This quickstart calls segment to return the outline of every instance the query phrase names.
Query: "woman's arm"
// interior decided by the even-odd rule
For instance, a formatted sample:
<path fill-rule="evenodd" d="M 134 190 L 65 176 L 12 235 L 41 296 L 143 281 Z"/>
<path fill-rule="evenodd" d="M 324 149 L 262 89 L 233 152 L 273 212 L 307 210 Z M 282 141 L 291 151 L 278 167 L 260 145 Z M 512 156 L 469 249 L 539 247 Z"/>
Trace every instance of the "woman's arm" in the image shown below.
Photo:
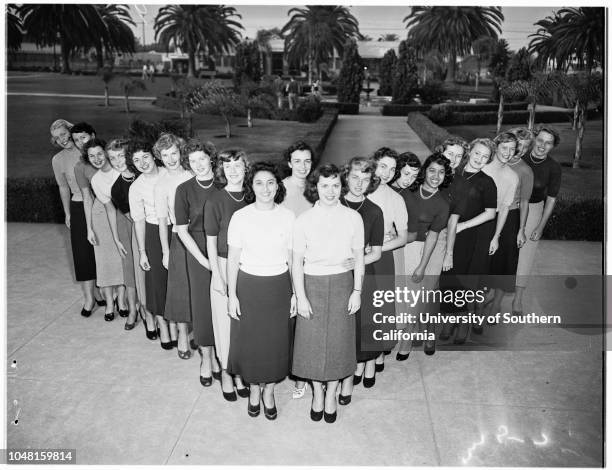
<path fill-rule="evenodd" d="M 82 187 L 81 190 L 83 197 L 84 210 L 87 228 L 87 238 L 89 242 L 93 245 L 97 245 L 97 241 L 95 233 L 92 226 L 92 217 L 93 197 L 91 191 L 89 187 Z"/>
<path fill-rule="evenodd" d="M 541 237 L 544 229 L 548 220 L 552 214 L 556 201 L 556 197 L 547 196 L 542 217 L 538 225 L 534 230 L 530 236 L 531 241 L 538 241 Z"/>
<path fill-rule="evenodd" d="M 364 257 L 364 264 L 366 265 L 371 264 L 379 260 L 382 256 L 382 246 L 371 246 L 369 251 Z"/>
<path fill-rule="evenodd" d="M 446 249 L 444 258 L 443 263 L 443 271 L 447 271 L 453 268 L 453 254 L 459 216 L 458 214 L 451 214 L 448 221 L 447 226 L 447 232 Z"/>
<path fill-rule="evenodd" d="M 158 229 L 162 251 L 162 263 L 165 268 L 168 269 L 169 257 L 169 251 L 170 249 L 168 239 L 168 224 L 167 226 L 168 219 L 165 217 L 158 217 Z"/>
<path fill-rule="evenodd" d="M 304 273 L 303 269 L 304 253 L 293 252 L 292 268 L 293 280 L 297 302 L 297 313 L 304 318 L 307 319 L 311 318 L 313 312 L 310 304 L 306 296 L 304 282 Z"/>
<path fill-rule="evenodd" d="M 499 246 L 499 237 L 506 221 L 509 210 L 509 206 L 502 206 L 498 213 L 496 224 L 496 229 L 492 239 L 490 243 L 489 251 L 489 255 L 493 255 L 497 250 Z"/>
<path fill-rule="evenodd" d="M 456 233 L 460 233 L 462 231 L 482 224 L 486 222 L 495 218 L 496 208 L 486 208 L 483 212 L 468 221 L 457 223 Z"/>
<path fill-rule="evenodd" d="M 365 269 L 363 249 L 359 248 L 360 249 L 353 249 L 353 255 L 355 260 L 354 277 L 354 283 L 353 290 L 350 295 L 347 308 L 350 316 L 355 313 L 361 308 L 361 295 L 363 280 Z"/>
<path fill-rule="evenodd" d="M 228 301 L 228 312 L 231 318 L 238 320 L 241 314 L 239 300 L 236 294 L 236 289 L 240 257 L 242 249 L 228 244 L 227 273 Z"/>
<path fill-rule="evenodd" d="M 104 206 L 113 238 L 120 255 L 123 259 L 127 254 L 125 248 L 119 239 L 118 231 L 117 228 L 116 209 L 113 203 L 109 201 L 110 202 L 105 203 Z"/>
<path fill-rule="evenodd" d="M 71 215 L 70 210 L 70 202 L 71 194 L 69 186 L 67 184 L 59 186 L 60 197 L 65 215 L 65 224 L 69 229 L 71 223 L 70 219 Z"/>
<path fill-rule="evenodd" d="M 412 277 L 413 282 L 418 283 L 422 281 L 424 274 L 426 268 L 434 249 L 437 242 L 440 233 L 430 230 L 427 234 L 420 262 L 413 274 Z"/>
<path fill-rule="evenodd" d="M 150 270 L 150 266 L 146 252 L 145 245 L 145 239 L 146 223 L 145 219 L 134 221 L 136 238 L 137 243 L 139 251 L 139 264 L 142 269 L 146 271 Z"/>
<path fill-rule="evenodd" d="M 219 264 L 219 258 L 217 252 L 217 236 L 207 236 L 207 248 L 212 278 L 211 281 L 213 289 L 223 295 L 226 295 L 227 293 L 226 285 L 220 271 Z"/>
<path fill-rule="evenodd" d="M 288 255 L 287 262 L 290 275 L 292 288 L 292 292 L 290 308 L 290 318 L 296 317 L 297 312 L 297 302 L 295 290 L 295 285 L 293 279 L 292 267 L 293 265 L 293 253 L 291 249 L 288 249 Z"/>
<path fill-rule="evenodd" d="M 407 229 L 403 230 L 398 230 L 397 237 L 383 243 L 382 252 L 391 251 L 403 246 L 407 243 L 408 239 L 408 233 Z"/>
<path fill-rule="evenodd" d="M 188 225 L 176 225 L 178 235 L 185 247 L 198 262 L 205 268 L 210 270 L 210 265 L 209 261 L 203 254 L 199 248 L 197 244 L 191 235 L 188 230 Z"/>

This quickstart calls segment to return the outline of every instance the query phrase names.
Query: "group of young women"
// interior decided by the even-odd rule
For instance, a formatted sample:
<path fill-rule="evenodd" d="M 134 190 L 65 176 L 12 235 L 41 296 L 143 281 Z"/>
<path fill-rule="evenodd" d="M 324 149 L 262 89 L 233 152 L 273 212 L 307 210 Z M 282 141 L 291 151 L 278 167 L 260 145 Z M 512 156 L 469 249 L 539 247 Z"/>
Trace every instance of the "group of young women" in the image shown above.
<path fill-rule="evenodd" d="M 516 291 L 512 310 L 520 313 L 523 293 L 540 236 L 552 212 L 560 184 L 560 167 L 548 154 L 560 141 L 554 128 L 540 127 L 534 133 L 520 127 L 501 134 L 494 139 L 477 139 L 469 144 L 458 138 L 447 140 L 422 163 L 414 154 L 383 147 L 369 157 L 354 157 L 341 168 L 329 163 L 317 167 L 316 155 L 306 142 L 298 141 L 284 152 L 283 164 L 290 175 L 282 179 L 280 165 L 269 162 L 250 162 L 245 152 L 236 148 L 218 152 L 212 143 L 162 134 L 155 143 L 134 139 L 101 140 L 91 125 L 57 120 L 51 126 L 52 142 L 62 150 L 53 157 L 53 167 L 70 231 L 76 279 L 81 283 L 85 301 L 80 314 L 89 318 L 96 303 L 105 306 L 104 320 L 113 321 L 116 312 L 126 319 L 125 330 L 132 330 L 141 317 L 147 338 L 160 341 L 162 349 L 176 349 L 180 359 L 189 359 L 196 348 L 200 355 L 200 383 L 206 388 L 219 379 L 225 400 L 248 398 L 247 414 L 258 417 L 262 403 L 265 417 L 272 420 L 277 416 L 274 394 L 275 385 L 290 375 L 295 382 L 294 398 L 303 396 L 308 382 L 312 387 L 311 420 L 336 421 L 338 404 L 349 405 L 354 385 L 374 386 L 376 372 L 383 372 L 385 356 L 396 346 L 395 341 L 372 341 L 374 307 L 371 301 L 373 290 L 392 290 L 398 285 L 427 289 L 476 287 L 467 278 L 491 288 L 492 309 L 498 308 L 505 292 Z M 438 337 L 464 343 L 470 329 L 443 330 Z M 396 360 L 406 360 L 414 344 L 400 341 Z M 427 354 L 435 353 L 435 341 L 423 344 Z M 396 305 L 387 305 L 381 309 L 393 315 Z M 452 312 L 454 305 L 440 305 L 441 311 Z"/>

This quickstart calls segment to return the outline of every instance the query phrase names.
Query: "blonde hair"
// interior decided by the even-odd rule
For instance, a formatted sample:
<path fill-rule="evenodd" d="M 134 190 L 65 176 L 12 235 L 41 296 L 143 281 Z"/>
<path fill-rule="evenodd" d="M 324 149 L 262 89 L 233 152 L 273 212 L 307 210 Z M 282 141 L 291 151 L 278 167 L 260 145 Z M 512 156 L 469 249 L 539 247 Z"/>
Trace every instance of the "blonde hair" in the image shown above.
<path fill-rule="evenodd" d="M 56 142 L 55 136 L 54 138 L 52 134 L 54 130 L 56 130 L 63 127 L 70 132 L 71 127 L 72 128 L 73 124 L 63 119 L 56 119 L 50 126 L 50 133 L 51 135 L 50 140 L 51 144 L 56 146 L 59 147 L 59 146 Z"/>

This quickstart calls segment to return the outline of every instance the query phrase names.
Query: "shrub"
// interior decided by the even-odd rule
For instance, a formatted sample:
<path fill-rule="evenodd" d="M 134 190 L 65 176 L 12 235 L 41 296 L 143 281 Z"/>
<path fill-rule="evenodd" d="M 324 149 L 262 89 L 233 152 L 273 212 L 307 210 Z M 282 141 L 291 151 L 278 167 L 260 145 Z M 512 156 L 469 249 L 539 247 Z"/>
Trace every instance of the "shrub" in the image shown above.
<path fill-rule="evenodd" d="M 583 199 L 579 197 L 575 198 L 564 196 L 560 196 L 557 200 L 552 214 L 548 221 L 543 234 L 543 239 L 566 240 L 603 241 L 604 229 L 604 208 L 602 200 L 594 199 Z"/>
<path fill-rule="evenodd" d="M 412 128 L 431 151 L 438 145 L 448 138 L 453 136 L 446 130 L 440 127 L 435 124 L 423 114 L 418 112 L 412 112 L 408 114 L 407 121 L 408 125 Z"/>
<path fill-rule="evenodd" d="M 418 71 L 416 63 L 416 51 L 413 47 L 409 46 L 408 41 L 405 40 L 400 43 L 399 50 L 399 58 L 396 65 L 393 81 L 392 93 L 393 103 L 402 104 L 409 104 L 417 93 L 418 85 Z"/>
<path fill-rule="evenodd" d="M 342 62 L 342 66 L 338 80 L 338 102 L 359 103 L 364 76 L 363 63 L 359 54 L 357 45 L 354 40 L 350 40 L 345 48 Z"/>
<path fill-rule="evenodd" d="M 339 114 L 344 114 L 355 115 L 359 114 L 359 103 L 332 102 L 323 102 L 322 104 L 323 108 L 336 109 L 339 111 Z"/>
<path fill-rule="evenodd" d="M 394 49 L 389 49 L 384 55 L 381 61 L 380 72 L 380 82 L 378 92 L 378 96 L 388 96 L 392 95 L 393 79 L 397 62 L 397 56 Z"/>
<path fill-rule="evenodd" d="M 438 124 L 446 124 L 452 120 L 453 114 L 453 110 L 451 106 L 446 104 L 437 104 L 433 105 L 429 111 L 428 116 L 430 120 Z"/>
<path fill-rule="evenodd" d="M 299 122 L 304 122 L 308 123 L 317 121 L 321 117 L 323 113 L 323 107 L 322 109 L 320 98 L 310 95 L 306 100 L 300 101 L 297 107 L 297 118 Z"/>
<path fill-rule="evenodd" d="M 152 143 L 156 141 L 161 133 L 168 132 L 183 138 L 189 138 L 189 129 L 188 125 L 185 121 L 178 119 L 161 120 L 157 122 L 153 122 L 137 119 L 131 122 L 128 129 L 128 134 L 130 138 L 140 138 Z"/>
<path fill-rule="evenodd" d="M 381 107 L 381 114 L 384 116 L 407 116 L 411 112 L 426 112 L 431 109 L 431 105 L 427 104 L 423 105 L 413 104 L 406 105 L 396 104 L 389 103 L 391 104 L 386 104 Z"/>
<path fill-rule="evenodd" d="M 8 178 L 6 186 L 7 196 L 6 216 L 8 222 L 19 222 L 60 223 L 64 223 L 64 213 L 60 198 L 57 184 L 53 178 Z"/>
<path fill-rule="evenodd" d="M 423 103 L 427 103 L 432 104 L 439 103 L 447 99 L 448 95 L 448 91 L 444 87 L 442 81 L 429 81 L 425 84 L 419 87 L 417 91 Z"/>

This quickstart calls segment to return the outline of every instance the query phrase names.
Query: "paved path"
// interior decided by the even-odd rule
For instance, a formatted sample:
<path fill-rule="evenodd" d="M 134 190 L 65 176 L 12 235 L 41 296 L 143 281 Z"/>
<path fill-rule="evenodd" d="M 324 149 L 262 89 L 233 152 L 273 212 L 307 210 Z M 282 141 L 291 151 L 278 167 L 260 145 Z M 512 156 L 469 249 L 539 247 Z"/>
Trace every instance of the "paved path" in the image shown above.
<path fill-rule="evenodd" d="M 407 151 L 413 152 L 423 161 L 431 152 L 414 131 L 408 125 L 405 117 L 382 116 L 376 112 L 378 108 L 370 108 L 367 115 L 339 115 L 337 123 L 327 143 L 322 157 L 322 161 L 339 165 L 345 163 L 354 156 L 370 156 L 379 148 L 384 146 L 392 148 L 401 153 Z"/>
<path fill-rule="evenodd" d="M 76 94 L 50 93 L 37 93 L 7 92 L 6 95 L 9 96 L 25 96 L 48 97 L 62 97 L 71 98 L 104 99 L 104 95 Z M 130 96 L 129 99 L 132 100 L 154 101 L 157 98 L 155 97 Z M 123 99 L 126 97 L 119 95 L 109 95 L 109 99 Z"/>
<path fill-rule="evenodd" d="M 89 319 L 80 317 L 81 291 L 73 281 L 67 230 L 63 225 L 7 223 L 8 365 L 7 392 L 7 440 L 9 448 L 76 448 L 78 464 L 264 465 L 435 466 L 602 466 L 602 354 L 596 338 L 566 329 L 528 328 L 518 332 L 532 342 L 521 351 L 438 351 L 432 358 L 415 351 L 405 363 L 389 357 L 384 372 L 377 375 L 375 388 L 356 387 L 351 405 L 339 408 L 336 424 L 314 423 L 309 419 L 310 391 L 302 400 L 292 400 L 288 380 L 278 385 L 276 399 L 279 415 L 275 422 L 247 417 L 247 400 L 230 403 L 223 400 L 218 382 L 208 389 L 200 386 L 198 379 L 199 360 L 178 360 L 176 350 L 166 351 L 145 338 L 141 321 L 133 331 L 124 331 L 122 318 L 106 323 L 99 307 Z M 543 241 L 536 262 L 536 273 L 601 273 L 601 243 Z M 19 425 L 12 423 L 19 409 Z"/>

